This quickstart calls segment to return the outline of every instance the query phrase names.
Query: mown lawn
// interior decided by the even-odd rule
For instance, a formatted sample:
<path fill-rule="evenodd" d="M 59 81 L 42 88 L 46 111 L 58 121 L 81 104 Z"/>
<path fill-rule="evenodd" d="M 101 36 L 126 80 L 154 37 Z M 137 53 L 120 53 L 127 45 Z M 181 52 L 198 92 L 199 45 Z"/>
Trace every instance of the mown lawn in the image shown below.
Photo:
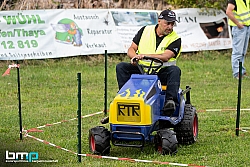
<path fill-rule="evenodd" d="M 198 140 L 195 144 L 186 146 L 180 145 L 178 149 L 178 153 L 174 156 L 163 156 L 156 153 L 152 145 L 148 144 L 143 151 L 135 148 L 111 147 L 111 152 L 110 156 L 115 157 L 167 162 L 181 164 L 194 164 L 202 166 L 215 166 L 222 167 L 226 166 L 245 167 L 250 166 L 248 155 L 250 154 L 250 133 L 241 131 L 239 136 L 235 135 L 236 114 L 238 87 L 238 80 L 234 79 L 231 73 L 230 50 L 217 52 L 211 51 L 207 51 L 190 54 L 184 54 L 179 58 L 178 65 L 182 70 L 181 87 L 184 89 L 186 85 L 191 86 L 191 101 L 198 111 L 199 123 L 199 136 Z M 104 107 L 104 55 L 97 56 L 83 56 L 59 59 L 37 60 L 28 60 L 19 62 L 20 64 L 22 113 L 23 126 L 25 130 L 48 124 L 52 124 L 58 122 L 63 122 L 42 128 L 43 132 L 30 132 L 29 135 L 47 141 L 56 145 L 77 153 L 77 119 L 71 120 L 77 117 L 77 73 L 81 73 L 82 77 L 82 115 L 87 115 L 102 111 Z M 0 166 L 68 166 L 72 167 L 79 166 L 88 166 L 93 167 L 110 166 L 114 167 L 119 166 L 164 166 L 158 164 L 137 162 L 135 163 L 124 161 L 86 157 L 82 157 L 82 162 L 79 164 L 77 156 L 71 153 L 28 137 L 24 137 L 22 141 L 19 140 L 19 124 L 18 109 L 17 86 L 17 70 L 12 68 L 10 76 L 1 77 L 0 82 L 0 121 L 0 155 L 1 161 Z M 5 155 L 7 149 L 10 152 L 39 152 L 39 160 L 58 160 L 58 162 L 52 163 L 5 163 Z M 112 101 L 118 89 L 115 74 L 115 65 L 121 61 L 128 61 L 125 55 L 109 55 L 108 60 L 108 103 Z M 250 86 L 249 88 L 250 79 L 242 79 L 241 102 L 241 108 L 246 110 L 241 110 L 240 127 L 250 127 L 250 108 Z M 105 116 L 102 114 L 87 117 L 82 119 L 82 154 L 89 154 L 88 137 L 88 132 L 90 128 L 100 125 L 100 119 Z M 0 67 L 2 74 L 12 62 L 8 61 L 0 61 Z M 247 57 L 245 64 L 247 70 L 250 66 L 250 62 Z M 220 111 L 222 109 L 231 109 L 229 110 Z M 215 112 L 214 109 L 220 109 Z M 70 120 L 66 122 L 62 120 Z"/>

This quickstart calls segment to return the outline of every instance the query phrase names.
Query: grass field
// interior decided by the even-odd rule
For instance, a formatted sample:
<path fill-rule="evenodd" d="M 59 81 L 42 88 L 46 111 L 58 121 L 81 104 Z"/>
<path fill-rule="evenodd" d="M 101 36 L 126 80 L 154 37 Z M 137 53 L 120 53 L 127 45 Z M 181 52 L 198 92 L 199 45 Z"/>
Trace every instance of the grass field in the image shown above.
<path fill-rule="evenodd" d="M 236 108 L 237 104 L 238 80 L 234 79 L 231 73 L 230 50 L 217 52 L 207 51 L 190 54 L 184 54 L 179 58 L 178 65 L 182 70 L 181 87 L 184 89 L 186 85 L 191 85 L 191 101 L 198 111 L 199 123 L 199 135 L 198 140 L 195 144 L 186 146 L 181 144 L 178 149 L 178 153 L 174 156 L 164 156 L 160 155 L 154 151 L 153 145 L 147 145 L 143 151 L 135 148 L 111 147 L 111 152 L 110 156 L 116 157 L 167 162 L 181 164 L 195 164 L 199 166 L 215 166 L 222 167 L 227 166 L 234 167 L 246 167 L 250 166 L 249 156 L 250 154 L 250 133 L 241 131 L 239 136 L 235 136 Z M 25 130 L 38 127 L 43 125 L 61 122 L 52 126 L 48 126 L 41 128 L 42 132 L 30 132 L 29 135 L 47 141 L 56 145 L 77 153 L 77 120 L 71 120 L 77 117 L 77 73 L 81 73 L 82 77 L 82 115 L 87 115 L 102 111 L 104 107 L 104 55 L 98 56 L 83 56 L 59 59 L 37 60 L 28 60 L 20 62 L 21 93 L 23 126 Z M 82 162 L 78 163 L 77 156 L 71 153 L 28 137 L 19 140 L 19 124 L 18 109 L 17 86 L 17 70 L 12 68 L 10 76 L 1 77 L 0 82 L 0 142 L 2 143 L 0 147 L 0 166 L 36 166 L 75 167 L 79 166 L 98 167 L 163 166 L 158 164 L 137 162 L 135 163 L 124 161 L 86 157 L 82 157 Z M 5 163 L 5 154 L 7 149 L 10 152 L 38 152 L 39 156 L 39 160 L 58 160 L 58 162 L 22 163 Z M 111 102 L 118 91 L 115 74 L 115 65 L 121 61 L 129 61 L 126 57 L 109 55 L 108 60 L 108 102 Z M 100 114 L 82 119 L 82 154 L 89 154 L 88 142 L 88 130 L 93 127 L 100 125 L 99 121 L 105 115 Z M 250 109 L 250 79 L 242 79 L 241 109 Z M 241 110 L 240 127 L 250 127 L 250 111 L 246 110 Z M 0 67 L 2 74 L 12 62 L 4 61 L 0 61 Z M 250 71 L 250 62 L 247 57 L 245 67 Z M 223 111 L 207 111 L 210 109 L 232 109 Z M 63 120 L 70 120 L 64 123 Z"/>

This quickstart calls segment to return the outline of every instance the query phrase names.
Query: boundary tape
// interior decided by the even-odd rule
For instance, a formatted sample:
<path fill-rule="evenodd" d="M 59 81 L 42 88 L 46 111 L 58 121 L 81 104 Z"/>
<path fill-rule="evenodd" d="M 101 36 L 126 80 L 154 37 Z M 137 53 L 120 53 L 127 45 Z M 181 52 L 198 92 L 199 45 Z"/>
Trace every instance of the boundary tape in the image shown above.
<path fill-rule="evenodd" d="M 250 129 L 250 127 L 242 127 L 238 129 L 241 130 L 243 132 L 247 132 L 250 133 L 249 131 Z"/>
<path fill-rule="evenodd" d="M 29 129 L 25 131 L 26 133 L 29 132 L 36 132 L 41 131 L 37 129 L 45 128 L 46 127 L 55 125 L 60 124 L 66 122 L 72 121 L 73 120 L 77 120 L 77 118 L 71 118 L 73 119 L 65 120 L 64 120 L 57 122 L 49 124 L 41 125 L 43 126 L 37 126 L 39 127 Z M 227 111 L 236 111 L 237 109 L 228 108 L 228 109 L 226 108 L 224 109 L 213 109 L 197 110 L 197 112 L 211 112 L 222 111 L 220 112 Z M 95 113 L 82 116 L 80 117 L 83 118 L 89 117 L 103 113 L 103 111 L 100 111 Z M 250 111 L 250 107 L 249 109 L 241 109 L 241 111 Z"/>
<path fill-rule="evenodd" d="M 202 110 L 202 109 L 196 111 L 201 112 L 214 112 L 219 111 L 223 112 L 224 111 L 237 111 L 237 109 L 227 108 L 223 109 L 206 109 Z M 250 111 L 250 108 L 245 108 L 247 109 L 239 109 L 242 111 Z"/>
<path fill-rule="evenodd" d="M 61 147 L 49 142 L 36 137 L 28 134 L 27 132 L 24 136 L 25 137 L 29 137 L 43 143 L 57 148 L 63 150 L 74 154 L 77 155 L 77 153 L 62 147 Z"/>
<path fill-rule="evenodd" d="M 173 163 L 169 162 L 154 161 L 148 160 L 133 159 L 129 158 L 123 158 L 108 156 L 103 156 L 88 154 L 79 154 L 75 152 L 54 144 L 47 141 L 43 140 L 31 135 L 27 134 L 25 134 L 25 137 L 29 137 L 43 143 L 57 148 L 73 154 L 82 156 L 87 157 L 89 157 L 101 159 L 108 159 L 124 161 L 133 162 L 139 162 L 148 163 L 159 164 L 163 164 L 179 166 L 185 166 L 202 167 L 208 167 L 206 166 L 201 166 L 190 164 Z"/>
<path fill-rule="evenodd" d="M 77 120 L 77 118 L 73 118 L 68 120 L 63 120 L 55 123 L 42 125 L 43 126 L 39 126 L 35 128 L 31 128 L 33 129 L 37 129 L 44 128 L 46 127 L 55 125 L 60 124 L 66 122 L 72 121 L 73 120 Z M 103 113 L 103 111 L 99 111 L 101 112 L 95 112 L 97 113 L 90 114 L 83 116 L 80 117 L 83 118 L 89 117 Z"/>
<path fill-rule="evenodd" d="M 34 136 L 27 134 L 30 132 L 43 132 L 43 130 L 38 130 L 41 128 L 48 127 L 46 126 L 51 126 L 74 120 L 77 120 L 77 118 L 73 118 L 73 119 L 66 120 L 62 120 L 62 121 L 50 124 L 46 124 L 42 126 L 38 126 L 37 128 L 32 128 L 27 130 L 23 130 L 25 133 L 24 137 L 29 137 L 33 139 L 43 143 L 57 148 L 73 154 L 82 156 L 87 157 L 108 159 L 117 160 L 121 160 L 131 162 L 141 162 L 145 163 L 162 164 L 180 166 L 184 166 L 203 167 L 208 167 L 206 166 L 201 166 L 190 164 L 183 164 L 179 163 L 165 162 L 148 160 L 144 160 L 127 158 L 123 158 L 108 156 L 103 156 L 88 154 L 79 154 L 75 152 L 49 142 L 38 138 Z M 206 110 L 198 110 L 198 112 L 202 112 L 221 111 L 236 111 L 236 109 L 208 109 Z M 86 116 L 81 116 L 81 118 L 84 118 L 96 115 L 103 113 L 103 111 L 102 111 L 91 114 L 85 115 Z M 250 130 L 250 127 L 243 127 L 239 129 L 244 132 L 250 132 L 247 130 Z M 250 109 L 240 109 L 243 111 L 250 111 Z"/>

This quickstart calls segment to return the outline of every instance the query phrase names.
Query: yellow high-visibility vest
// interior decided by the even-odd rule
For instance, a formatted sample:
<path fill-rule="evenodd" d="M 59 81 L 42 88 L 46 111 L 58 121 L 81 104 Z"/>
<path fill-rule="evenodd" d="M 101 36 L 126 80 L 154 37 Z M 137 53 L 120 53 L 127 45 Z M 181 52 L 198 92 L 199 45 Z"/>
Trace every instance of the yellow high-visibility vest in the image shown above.
<path fill-rule="evenodd" d="M 250 1 L 248 0 L 246 0 L 246 5 L 243 0 L 236 0 L 237 11 L 233 10 L 233 13 L 235 17 L 240 23 L 245 25 L 248 26 L 250 25 L 250 10 L 249 5 Z M 236 26 L 236 24 L 229 19 L 229 25 L 232 26 Z"/>
<path fill-rule="evenodd" d="M 174 31 L 166 36 L 161 42 L 157 48 L 156 47 L 156 40 L 155 25 L 149 25 L 151 26 L 146 26 L 142 34 L 138 47 L 138 54 L 162 54 L 170 44 L 179 38 L 180 38 L 175 31 Z M 176 60 L 179 56 L 181 52 L 181 50 L 180 50 L 177 56 L 174 58 L 169 59 L 168 62 L 164 62 L 163 64 L 163 68 L 165 66 L 176 65 Z M 140 59 L 139 64 L 145 65 L 149 65 L 149 62 L 146 60 L 141 60 Z"/>

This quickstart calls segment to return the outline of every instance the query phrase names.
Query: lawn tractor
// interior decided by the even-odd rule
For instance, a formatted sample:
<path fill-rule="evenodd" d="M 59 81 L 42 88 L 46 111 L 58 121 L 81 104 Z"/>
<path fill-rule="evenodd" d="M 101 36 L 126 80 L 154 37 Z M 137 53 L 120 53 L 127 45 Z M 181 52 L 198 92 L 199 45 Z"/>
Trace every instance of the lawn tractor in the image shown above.
<path fill-rule="evenodd" d="M 179 105 L 171 116 L 165 116 L 162 110 L 165 102 L 165 97 L 166 85 L 162 85 L 157 75 L 157 72 L 164 63 L 159 59 L 148 57 L 143 57 L 150 63 L 147 65 L 139 65 L 137 59 L 135 61 L 142 74 L 132 74 L 130 78 L 118 92 L 116 96 L 110 105 L 109 112 L 109 118 L 110 130 L 109 130 L 103 126 L 97 126 L 89 130 L 89 146 L 90 150 L 93 154 L 104 155 L 110 155 L 111 143 L 115 146 L 130 147 L 134 147 L 143 149 L 146 143 L 150 143 L 154 145 L 156 151 L 163 155 L 172 155 L 177 153 L 178 144 L 191 144 L 197 141 L 198 133 L 198 116 L 195 107 L 191 105 L 190 98 L 190 87 L 187 85 L 185 90 L 179 89 L 178 94 Z"/>

